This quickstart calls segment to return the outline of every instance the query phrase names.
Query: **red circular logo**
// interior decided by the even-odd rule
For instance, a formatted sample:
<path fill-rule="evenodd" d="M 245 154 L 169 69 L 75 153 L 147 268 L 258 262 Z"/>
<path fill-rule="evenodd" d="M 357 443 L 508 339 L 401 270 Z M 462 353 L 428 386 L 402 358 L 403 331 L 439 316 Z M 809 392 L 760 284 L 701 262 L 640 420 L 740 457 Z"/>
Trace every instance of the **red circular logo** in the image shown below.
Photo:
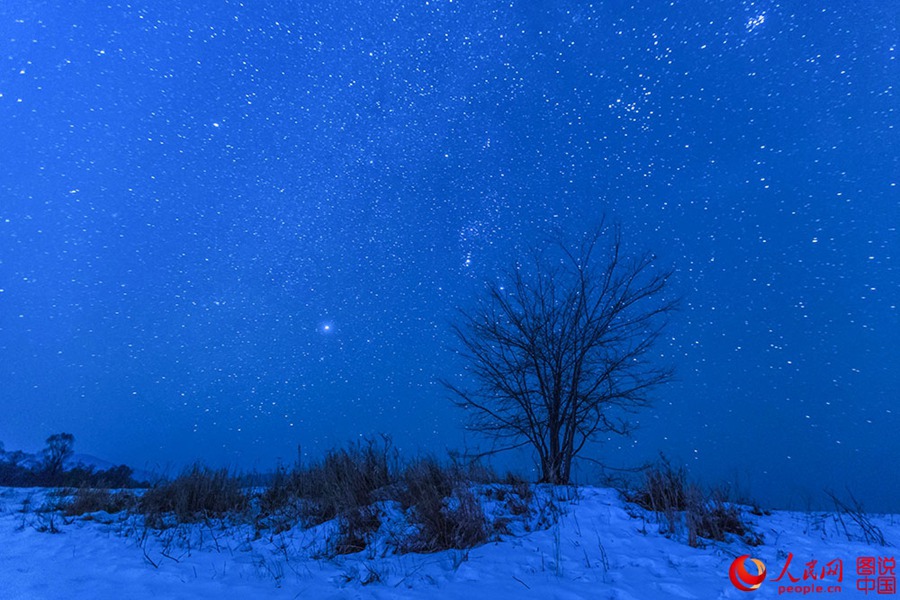
<path fill-rule="evenodd" d="M 750 558 L 749 555 L 742 555 L 735 559 L 732 563 L 729 570 L 729 576 L 732 583 L 737 589 L 747 592 L 753 591 L 759 588 L 766 576 L 766 572 L 765 565 L 759 560 L 754 558 Z M 755 565 L 757 571 L 756 575 L 751 574 L 746 566 L 747 559 Z"/>

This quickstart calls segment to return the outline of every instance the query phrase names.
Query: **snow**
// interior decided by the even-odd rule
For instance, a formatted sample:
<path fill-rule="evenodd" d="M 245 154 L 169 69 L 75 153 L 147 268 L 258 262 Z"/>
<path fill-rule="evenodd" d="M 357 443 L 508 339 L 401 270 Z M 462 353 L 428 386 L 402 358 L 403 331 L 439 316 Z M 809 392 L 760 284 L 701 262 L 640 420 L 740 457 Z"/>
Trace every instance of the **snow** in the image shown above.
<path fill-rule="evenodd" d="M 219 524 L 194 525 L 145 534 L 138 517 L 97 513 L 80 518 L 53 517 L 61 533 L 40 532 L 50 517 L 21 509 L 27 501 L 32 509 L 45 500 L 45 490 L 0 489 L 0 596 L 13 600 L 176 599 L 396 599 L 463 598 L 467 600 L 530 599 L 572 600 L 581 599 L 638 600 L 664 598 L 857 598 L 856 557 L 893 557 L 893 549 L 866 545 L 845 517 L 848 533 L 833 513 L 774 512 L 769 515 L 745 515 L 756 531 L 763 535 L 765 544 L 753 548 L 737 538 L 693 549 L 677 537 L 671 539 L 660 534 L 653 515 L 623 501 L 614 490 L 582 487 L 574 498 L 560 502 L 563 509 L 557 520 L 544 529 L 528 531 L 525 523 L 513 524 L 510 535 L 468 551 L 454 550 L 425 555 L 389 552 L 390 518 L 385 519 L 375 544 L 356 554 L 330 559 L 321 558 L 321 548 L 333 523 L 255 537 L 251 525 L 234 523 L 224 528 Z M 835 576 L 819 582 L 801 580 L 806 562 L 817 560 L 819 569 L 833 559 L 843 559 L 842 593 L 777 593 L 788 578 L 775 582 L 789 554 L 794 555 L 789 571 L 802 584 L 836 585 Z M 758 591 L 747 593 L 733 587 L 727 573 L 734 558 L 746 554 L 764 561 L 769 574 Z M 870 516 L 889 541 L 900 535 L 900 523 L 895 516 Z"/>

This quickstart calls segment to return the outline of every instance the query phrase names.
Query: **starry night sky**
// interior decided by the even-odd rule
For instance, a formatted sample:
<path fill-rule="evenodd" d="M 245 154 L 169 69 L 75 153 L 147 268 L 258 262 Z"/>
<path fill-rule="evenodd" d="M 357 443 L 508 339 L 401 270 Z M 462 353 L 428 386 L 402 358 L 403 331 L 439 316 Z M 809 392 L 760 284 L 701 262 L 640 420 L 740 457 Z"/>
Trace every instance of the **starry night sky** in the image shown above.
<path fill-rule="evenodd" d="M 685 298 L 659 354 L 677 367 L 677 381 L 659 390 L 655 409 L 642 413 L 635 437 L 604 442 L 593 453 L 616 465 L 634 465 L 661 452 L 710 481 L 736 480 L 765 502 L 802 508 L 827 485 L 841 492 L 847 483 L 871 508 L 899 510 L 900 371 L 897 254 L 900 217 L 899 4 L 893 0 L 815 1 L 523 1 L 455 0 L 98 2 L 53 0 L 0 3 L 0 438 L 9 449 L 37 450 L 50 432 L 74 432 L 77 450 L 139 467 L 193 460 L 259 469 L 295 459 L 298 443 L 309 457 L 367 433 L 388 432 L 402 449 L 437 451 L 474 443 L 438 381 L 461 373 L 449 326 L 458 308 L 470 306 L 484 285 L 551 230 L 577 236 L 604 214 L 621 224 L 630 245 L 655 252 L 678 269 L 673 286 Z"/>

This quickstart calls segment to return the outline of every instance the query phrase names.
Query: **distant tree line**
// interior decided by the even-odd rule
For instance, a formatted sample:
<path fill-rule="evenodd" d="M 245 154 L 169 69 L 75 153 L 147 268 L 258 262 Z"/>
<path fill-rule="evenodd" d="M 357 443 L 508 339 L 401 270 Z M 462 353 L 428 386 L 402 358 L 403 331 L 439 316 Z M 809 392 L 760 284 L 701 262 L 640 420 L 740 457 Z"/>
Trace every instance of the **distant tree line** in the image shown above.
<path fill-rule="evenodd" d="M 21 451 L 6 452 L 0 442 L 0 486 L 11 487 L 80 487 L 103 488 L 122 488 L 145 487 L 146 483 L 136 481 L 133 477 L 133 470 L 125 465 L 119 465 L 103 470 L 98 470 L 91 466 L 79 464 L 66 468 L 66 464 L 74 454 L 74 435 L 67 433 L 58 433 L 47 437 L 46 446 L 38 455 L 31 455 Z"/>

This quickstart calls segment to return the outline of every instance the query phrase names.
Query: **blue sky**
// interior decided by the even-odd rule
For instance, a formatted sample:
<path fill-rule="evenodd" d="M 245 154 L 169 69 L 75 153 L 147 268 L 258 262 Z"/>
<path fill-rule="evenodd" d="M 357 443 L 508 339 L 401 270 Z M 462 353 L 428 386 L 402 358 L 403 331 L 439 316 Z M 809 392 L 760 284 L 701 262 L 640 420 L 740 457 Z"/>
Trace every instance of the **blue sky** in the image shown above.
<path fill-rule="evenodd" d="M 677 366 L 678 380 L 657 392 L 656 408 L 643 413 L 634 438 L 608 440 L 593 452 L 616 465 L 635 464 L 661 451 L 703 478 L 738 480 L 766 501 L 800 507 L 824 487 L 851 487 L 873 507 L 900 510 L 889 491 L 898 489 L 898 321 L 897 224 L 900 220 L 898 117 L 898 12 L 892 2 L 503 2 L 442 0 L 410 2 L 5 3 L 0 9 L 0 408 L 0 438 L 8 448 L 37 449 L 51 432 L 74 432 L 78 450 L 140 466 L 193 460 L 260 468 L 295 457 L 298 444 L 310 456 L 361 435 L 386 432 L 404 449 L 438 451 L 473 443 L 438 380 L 461 372 L 449 328 L 458 308 L 470 306 L 483 286 L 550 230 L 577 236 L 604 214 L 621 223 L 630 245 L 659 254 L 677 269 L 675 285 L 685 300 L 659 353 Z"/>

